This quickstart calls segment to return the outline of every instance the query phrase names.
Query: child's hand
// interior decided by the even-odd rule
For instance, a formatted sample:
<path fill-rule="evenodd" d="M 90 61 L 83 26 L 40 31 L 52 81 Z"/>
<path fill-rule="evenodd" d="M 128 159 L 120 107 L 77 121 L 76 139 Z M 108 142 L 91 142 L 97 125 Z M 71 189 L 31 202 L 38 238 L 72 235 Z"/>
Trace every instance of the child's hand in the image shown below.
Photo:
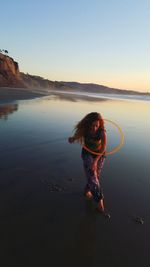
<path fill-rule="evenodd" d="M 68 140 L 69 143 L 73 143 L 75 141 L 74 138 L 75 137 L 69 137 Z"/>

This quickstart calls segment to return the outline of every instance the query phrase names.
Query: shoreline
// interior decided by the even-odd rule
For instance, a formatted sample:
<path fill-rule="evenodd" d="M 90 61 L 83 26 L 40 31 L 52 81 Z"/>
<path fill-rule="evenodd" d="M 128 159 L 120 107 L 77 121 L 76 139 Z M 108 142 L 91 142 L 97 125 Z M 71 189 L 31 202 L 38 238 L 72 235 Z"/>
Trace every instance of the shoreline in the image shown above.
<path fill-rule="evenodd" d="M 74 101 L 82 100 L 89 101 L 101 101 L 102 99 L 106 101 L 109 100 L 118 101 L 116 100 L 129 101 L 143 101 L 148 103 L 150 100 L 150 98 L 135 96 L 137 95 L 127 95 L 121 94 L 117 95 L 117 94 L 98 93 L 94 93 L 77 91 L 63 91 L 51 89 L 39 88 L 34 89 L 24 88 L 23 88 L 22 88 L 0 87 L 0 104 L 6 104 L 21 100 L 29 100 L 37 98 L 45 97 L 47 96 L 54 95 L 58 97 L 63 98 Z"/>

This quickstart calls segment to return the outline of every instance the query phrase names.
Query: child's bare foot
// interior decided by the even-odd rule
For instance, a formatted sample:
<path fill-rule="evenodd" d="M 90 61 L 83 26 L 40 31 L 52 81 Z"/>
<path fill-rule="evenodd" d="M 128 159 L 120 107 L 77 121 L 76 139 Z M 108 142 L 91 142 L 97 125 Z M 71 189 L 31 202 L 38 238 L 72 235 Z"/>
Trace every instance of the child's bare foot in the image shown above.
<path fill-rule="evenodd" d="M 101 199 L 98 204 L 97 207 L 98 212 L 99 212 L 103 215 L 104 215 L 105 218 L 110 219 L 111 218 L 110 214 L 105 212 L 104 206 L 103 199 Z"/>
<path fill-rule="evenodd" d="M 97 207 L 98 211 L 102 213 L 104 213 L 104 206 L 103 199 L 101 199 L 98 204 Z"/>

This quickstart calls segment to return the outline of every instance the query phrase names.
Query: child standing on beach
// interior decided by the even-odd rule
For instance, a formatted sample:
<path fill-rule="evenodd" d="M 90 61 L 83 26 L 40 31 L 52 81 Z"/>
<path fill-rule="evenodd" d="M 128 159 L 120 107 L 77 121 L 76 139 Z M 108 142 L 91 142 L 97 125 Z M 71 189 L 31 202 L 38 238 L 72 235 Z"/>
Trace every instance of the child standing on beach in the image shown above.
<path fill-rule="evenodd" d="M 83 164 L 87 180 L 87 183 L 85 187 L 85 195 L 88 199 L 92 198 L 97 204 L 97 208 L 99 211 L 104 213 L 104 203 L 103 198 L 104 198 L 102 190 L 100 183 L 100 179 L 101 171 L 103 167 L 106 156 L 105 157 L 106 151 L 106 144 L 107 140 L 106 135 L 106 131 L 104 127 L 104 121 L 99 113 L 93 112 L 86 115 L 82 120 L 78 122 L 74 129 L 75 132 L 73 137 L 68 138 L 69 143 L 78 142 L 83 146 L 81 156 L 83 160 Z"/>

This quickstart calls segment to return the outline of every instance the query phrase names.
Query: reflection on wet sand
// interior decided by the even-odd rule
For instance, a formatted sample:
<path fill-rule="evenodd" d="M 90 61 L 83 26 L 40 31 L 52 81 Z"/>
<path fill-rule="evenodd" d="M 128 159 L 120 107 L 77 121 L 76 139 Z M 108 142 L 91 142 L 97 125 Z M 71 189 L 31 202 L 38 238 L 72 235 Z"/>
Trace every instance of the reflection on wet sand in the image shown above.
<path fill-rule="evenodd" d="M 4 119 L 7 120 L 8 119 L 8 115 L 9 115 L 18 110 L 18 104 L 6 104 L 8 105 L 4 105 L 0 106 L 0 119 Z"/>
<path fill-rule="evenodd" d="M 97 97 L 98 98 L 84 95 L 72 94 L 66 93 L 68 94 L 66 94 L 62 92 L 62 93 L 53 92 L 51 95 L 51 97 L 45 97 L 49 100 L 66 100 L 70 102 L 70 101 L 73 102 L 77 102 L 81 100 L 83 101 L 92 102 L 101 102 L 110 101 L 110 99 L 101 98 Z"/>

